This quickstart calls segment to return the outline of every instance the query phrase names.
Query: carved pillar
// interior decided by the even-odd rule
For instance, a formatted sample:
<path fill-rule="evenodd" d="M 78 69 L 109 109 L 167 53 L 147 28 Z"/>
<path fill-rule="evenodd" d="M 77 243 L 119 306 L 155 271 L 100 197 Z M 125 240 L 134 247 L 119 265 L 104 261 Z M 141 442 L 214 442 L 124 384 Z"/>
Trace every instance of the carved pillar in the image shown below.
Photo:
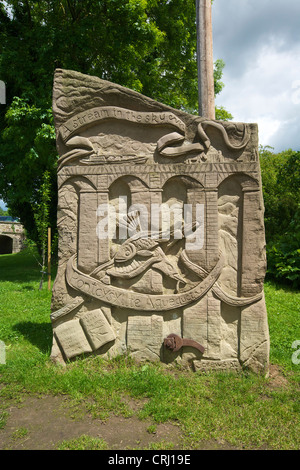
<path fill-rule="evenodd" d="M 206 269 L 209 271 L 214 267 L 217 262 L 219 256 L 218 233 L 218 194 L 217 189 L 213 188 L 205 190 L 206 196 L 206 248 Z"/>
<path fill-rule="evenodd" d="M 109 255 L 109 250 L 110 242 L 108 238 L 104 239 L 100 238 L 97 234 L 98 244 L 98 255 L 97 260 L 98 258 L 98 264 L 100 264 L 104 263 L 109 260 L 110 256 Z M 108 204 L 109 200 L 109 192 L 107 191 L 102 191 L 97 193 L 97 209 L 100 205 L 104 204 L 102 205 Z"/>
<path fill-rule="evenodd" d="M 221 328 L 221 304 L 220 300 L 216 298 L 212 292 L 207 293 L 208 314 L 207 327 L 208 345 L 206 355 L 211 359 L 221 359 L 221 339 L 222 335 Z"/>
<path fill-rule="evenodd" d="M 260 191 L 255 187 L 248 185 L 243 185 L 243 231 L 242 254 L 241 287 L 241 296 L 246 297 L 252 296 L 260 292 L 263 287 L 263 278 L 265 271 L 266 260 L 265 253 L 265 238 L 264 231 L 263 204 Z"/>
<path fill-rule="evenodd" d="M 155 205 L 160 206 L 162 203 L 162 190 L 160 189 L 154 188 L 156 189 L 150 189 L 150 194 L 151 208 L 155 203 Z M 159 220 L 159 216 L 161 219 L 161 215 L 159 211 L 155 210 L 156 211 L 151 211 L 150 218 L 151 216 L 151 224 L 152 228 L 155 227 L 159 227 L 161 226 L 161 222 Z"/>
<path fill-rule="evenodd" d="M 192 215 L 192 220 L 196 222 L 196 207 L 198 203 L 204 206 L 204 215 L 205 213 L 205 193 L 202 187 L 195 187 L 187 190 L 187 204 L 192 204 L 193 208 Z M 196 264 L 202 267 L 206 265 L 205 247 L 206 239 L 206 221 L 204 216 L 204 220 L 197 221 L 205 226 L 200 228 L 203 229 L 204 240 L 204 244 L 201 249 L 193 250 L 187 250 L 189 259 Z"/>
<path fill-rule="evenodd" d="M 80 191 L 79 206 L 78 242 L 78 268 L 87 274 L 97 267 L 98 240 L 96 231 L 97 225 L 97 210 L 98 204 L 97 193 L 92 190 L 86 190 L 84 189 Z"/>

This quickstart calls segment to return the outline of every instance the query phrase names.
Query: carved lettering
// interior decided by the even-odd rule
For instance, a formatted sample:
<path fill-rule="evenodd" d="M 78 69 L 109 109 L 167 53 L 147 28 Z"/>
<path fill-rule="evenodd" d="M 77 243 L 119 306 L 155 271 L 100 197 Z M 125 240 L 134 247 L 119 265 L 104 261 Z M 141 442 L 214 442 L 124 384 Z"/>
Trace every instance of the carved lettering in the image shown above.
<path fill-rule="evenodd" d="M 74 265 L 74 256 L 68 263 L 66 273 L 66 278 L 69 285 L 79 291 L 110 304 L 135 310 L 141 309 L 147 311 L 166 311 L 187 305 L 200 298 L 215 284 L 220 274 L 223 264 L 223 258 L 221 257 L 217 264 L 204 280 L 188 292 L 172 295 L 155 295 L 130 292 L 122 288 L 107 286 L 87 275 L 79 271 Z"/>
<path fill-rule="evenodd" d="M 98 108 L 93 108 L 86 112 L 81 113 L 74 117 L 68 120 L 65 124 L 60 127 L 60 132 L 63 140 L 66 141 L 80 128 L 94 122 L 96 123 L 105 119 L 116 119 L 145 124 L 160 124 L 170 125 L 178 129 L 183 132 L 185 129 L 185 125 L 175 114 L 154 112 L 150 113 L 146 112 L 138 112 L 116 107 L 100 107 Z"/>

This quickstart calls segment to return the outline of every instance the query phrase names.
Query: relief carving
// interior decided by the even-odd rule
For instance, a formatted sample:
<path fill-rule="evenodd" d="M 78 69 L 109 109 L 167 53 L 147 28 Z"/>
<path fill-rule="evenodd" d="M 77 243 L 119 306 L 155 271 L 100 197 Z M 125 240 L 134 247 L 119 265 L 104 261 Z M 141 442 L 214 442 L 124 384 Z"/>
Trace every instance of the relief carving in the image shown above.
<path fill-rule="evenodd" d="M 83 354 L 100 354 L 107 358 L 128 352 L 137 360 L 176 362 L 193 366 L 195 370 L 218 369 L 238 369 L 246 365 L 256 371 L 267 371 L 269 340 L 263 289 L 265 270 L 265 247 L 262 200 L 257 149 L 257 126 L 250 124 L 210 121 L 171 108 L 118 85 L 70 71 L 56 70 L 54 83 L 53 104 L 59 156 L 58 174 L 59 186 L 58 220 L 59 238 L 59 265 L 53 291 L 51 320 L 53 325 L 53 360 L 65 362 Z M 80 86 L 81 94 L 75 91 Z"/>

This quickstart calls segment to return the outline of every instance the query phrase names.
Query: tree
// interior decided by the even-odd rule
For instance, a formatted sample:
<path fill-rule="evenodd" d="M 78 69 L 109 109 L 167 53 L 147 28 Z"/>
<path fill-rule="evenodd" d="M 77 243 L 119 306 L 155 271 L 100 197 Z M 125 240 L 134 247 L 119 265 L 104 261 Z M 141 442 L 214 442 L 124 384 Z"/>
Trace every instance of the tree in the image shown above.
<path fill-rule="evenodd" d="M 1 206 L 0 209 L 0 216 L 7 216 L 8 215 L 8 211 L 4 210 Z"/>
<path fill-rule="evenodd" d="M 217 95 L 221 92 L 225 85 L 224 84 L 221 80 L 223 75 L 223 70 L 225 66 L 225 62 L 221 59 L 217 59 L 214 65 L 214 83 L 215 95 Z M 228 120 L 233 120 L 233 116 L 223 107 L 221 106 L 216 108 L 215 116 L 217 120 L 229 121 Z"/>
<path fill-rule="evenodd" d="M 51 194 L 51 190 L 50 173 L 47 171 L 45 171 L 42 178 L 42 183 L 38 192 L 40 196 L 40 202 L 34 206 L 34 215 L 35 223 L 37 230 L 42 262 L 40 263 L 42 276 L 41 277 L 39 289 L 41 290 L 43 285 L 44 275 L 46 271 L 46 254 L 48 243 L 48 228 L 50 224 L 49 215 L 50 210 Z"/>
<path fill-rule="evenodd" d="M 189 0 L 91 0 L 24 0 L 0 1 L 0 78 L 6 83 L 7 105 L 0 108 L 0 195 L 9 205 L 12 215 L 18 216 L 32 239 L 39 240 L 34 214 L 34 206 L 39 203 L 39 190 L 44 172 L 49 171 L 52 190 L 51 197 L 50 219 L 55 227 L 56 217 L 56 162 L 55 135 L 52 121 L 51 104 L 54 69 L 59 68 L 70 69 L 97 76 L 133 89 L 168 105 L 196 114 L 198 106 L 197 81 L 196 32 L 195 0 Z M 215 80 L 216 94 L 223 88 L 220 80 L 224 64 L 217 61 L 215 68 Z M 228 119 L 225 110 L 220 110 L 221 119 Z"/>
<path fill-rule="evenodd" d="M 29 237 L 36 242 L 40 250 L 40 239 L 34 215 L 35 209 L 41 202 L 41 189 L 44 172 L 48 170 L 51 187 L 51 198 L 50 219 L 54 232 L 55 230 L 57 195 L 56 168 L 55 132 L 53 126 L 52 109 L 44 110 L 28 103 L 26 99 L 15 98 L 6 113 L 6 127 L 2 132 L 0 146 L 1 158 L 0 162 L 1 167 L 0 190 L 3 199 L 9 202 L 10 214 L 15 217 L 19 217 L 24 226 Z"/>
<path fill-rule="evenodd" d="M 298 287 L 300 286 L 300 152 L 289 150 L 282 152 L 278 154 L 274 154 L 271 147 L 260 147 L 260 159 L 265 210 L 265 220 L 267 247 L 268 273 L 275 278 L 291 282 Z"/>

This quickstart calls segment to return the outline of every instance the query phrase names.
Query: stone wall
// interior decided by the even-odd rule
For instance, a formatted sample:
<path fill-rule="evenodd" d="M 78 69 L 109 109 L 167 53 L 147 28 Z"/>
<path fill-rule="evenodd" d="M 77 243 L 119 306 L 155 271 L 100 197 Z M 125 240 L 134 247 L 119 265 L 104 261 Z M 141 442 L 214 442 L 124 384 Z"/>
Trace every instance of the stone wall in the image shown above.
<path fill-rule="evenodd" d="M 0 221 L 0 254 L 17 253 L 23 249 L 25 236 L 23 226 L 18 222 L 4 222 Z"/>

